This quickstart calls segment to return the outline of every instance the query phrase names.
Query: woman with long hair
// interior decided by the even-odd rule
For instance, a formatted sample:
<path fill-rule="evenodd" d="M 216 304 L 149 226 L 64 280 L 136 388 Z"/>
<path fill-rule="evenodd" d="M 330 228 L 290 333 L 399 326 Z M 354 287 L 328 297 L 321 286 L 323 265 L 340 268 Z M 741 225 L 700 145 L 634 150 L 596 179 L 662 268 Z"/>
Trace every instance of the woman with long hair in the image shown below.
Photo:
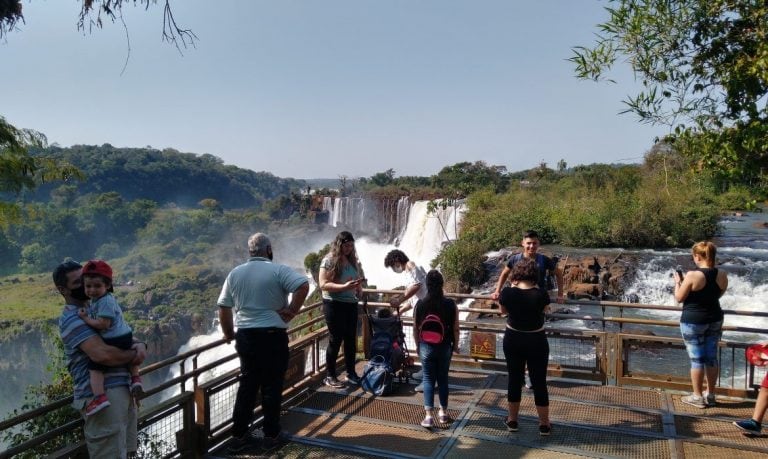
<path fill-rule="evenodd" d="M 692 248 L 692 256 L 696 269 L 686 273 L 678 272 L 674 274 L 675 278 L 674 296 L 676 301 L 684 303 L 680 323 L 681 332 L 691 363 L 690 373 L 692 384 L 693 394 L 680 398 L 682 402 L 699 408 L 715 405 L 716 401 L 714 392 L 719 372 L 717 357 L 717 346 L 722 335 L 723 315 L 719 300 L 727 288 L 728 284 L 727 274 L 723 271 L 715 268 L 716 246 L 707 240 L 695 244 Z M 703 382 L 706 377 L 707 391 L 703 393 Z"/>
<path fill-rule="evenodd" d="M 414 340 L 417 344 L 419 357 L 422 365 L 425 418 L 421 423 L 422 427 L 430 428 L 434 426 L 434 389 L 437 382 L 439 403 L 438 421 L 444 424 L 452 421 L 447 412 L 448 406 L 448 376 L 452 352 L 458 352 L 459 332 L 458 310 L 456 304 L 453 300 L 445 298 L 443 290 L 444 281 L 441 273 L 436 270 L 430 270 L 426 276 L 427 295 L 418 301 L 415 308 Z"/>
<path fill-rule="evenodd" d="M 336 363 L 342 343 L 344 347 L 344 358 L 348 383 L 359 384 L 360 380 L 355 370 L 357 346 L 358 300 L 361 296 L 364 282 L 363 272 L 356 254 L 354 238 L 349 231 L 341 231 L 332 243 L 330 251 L 321 262 L 319 274 L 319 287 L 322 291 L 323 303 L 323 311 L 330 336 L 326 352 L 326 360 L 327 376 L 324 380 L 324 384 L 338 389 L 346 385 L 337 379 Z"/>
<path fill-rule="evenodd" d="M 503 342 L 503 347 L 508 373 L 508 414 L 505 424 L 510 432 L 518 432 L 518 418 L 522 393 L 521 383 L 527 366 L 534 393 L 534 402 L 539 419 L 539 433 L 543 436 L 550 435 L 552 427 L 549 418 L 549 401 L 546 380 L 549 355 L 549 346 L 544 327 L 545 315 L 548 311 L 550 302 L 548 293 L 537 286 L 539 271 L 535 259 L 523 259 L 512 266 L 510 276 L 513 286 L 504 288 L 499 294 L 499 302 L 502 312 L 508 315 Z"/>

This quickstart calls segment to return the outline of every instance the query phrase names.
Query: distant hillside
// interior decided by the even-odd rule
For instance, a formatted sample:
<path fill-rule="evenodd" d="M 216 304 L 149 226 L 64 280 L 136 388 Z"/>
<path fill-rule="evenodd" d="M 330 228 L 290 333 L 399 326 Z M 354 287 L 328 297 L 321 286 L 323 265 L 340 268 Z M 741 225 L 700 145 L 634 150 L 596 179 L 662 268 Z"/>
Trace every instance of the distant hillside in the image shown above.
<path fill-rule="evenodd" d="M 325 188 L 332 189 L 340 189 L 340 179 L 316 178 L 312 179 L 305 179 L 306 184 L 310 186 L 314 189 L 321 189 Z"/>
<path fill-rule="evenodd" d="M 208 198 L 215 199 L 225 208 L 237 208 L 260 207 L 263 202 L 306 186 L 305 181 L 278 177 L 266 172 L 256 172 L 231 165 L 224 165 L 221 159 L 209 154 L 198 155 L 190 153 L 181 153 L 173 149 L 157 150 L 149 148 L 117 148 L 105 143 L 101 146 L 78 145 L 68 148 L 52 147 L 32 153 L 53 156 L 70 162 L 86 174 L 86 180 L 69 184 L 76 186 L 75 195 L 116 191 L 126 200 L 149 199 L 161 205 L 172 203 L 182 207 L 196 206 L 199 201 Z M 25 195 L 26 200 L 45 202 L 51 199 L 51 191 L 63 185 L 60 183 L 43 184 L 36 190 Z"/>

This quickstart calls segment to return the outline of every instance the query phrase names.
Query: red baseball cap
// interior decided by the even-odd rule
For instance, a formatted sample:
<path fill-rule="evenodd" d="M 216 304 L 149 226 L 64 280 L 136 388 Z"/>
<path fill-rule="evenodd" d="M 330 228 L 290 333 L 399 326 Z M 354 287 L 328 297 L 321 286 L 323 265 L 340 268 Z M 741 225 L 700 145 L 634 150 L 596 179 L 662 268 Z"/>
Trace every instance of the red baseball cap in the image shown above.
<path fill-rule="evenodd" d="M 99 275 L 104 277 L 112 281 L 113 274 L 112 269 L 109 264 L 102 260 L 91 260 L 86 262 L 82 270 L 82 275 Z"/>

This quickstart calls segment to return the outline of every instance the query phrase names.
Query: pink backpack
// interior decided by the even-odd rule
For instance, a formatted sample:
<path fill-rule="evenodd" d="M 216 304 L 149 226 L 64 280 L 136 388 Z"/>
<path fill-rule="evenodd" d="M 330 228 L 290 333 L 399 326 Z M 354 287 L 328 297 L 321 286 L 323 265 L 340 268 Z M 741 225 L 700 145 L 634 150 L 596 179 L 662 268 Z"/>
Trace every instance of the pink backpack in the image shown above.
<path fill-rule="evenodd" d="M 421 323 L 419 330 L 419 335 L 420 341 L 430 344 L 439 344 L 443 342 L 444 336 L 444 326 L 442 321 L 438 315 L 434 314 L 428 314 Z"/>

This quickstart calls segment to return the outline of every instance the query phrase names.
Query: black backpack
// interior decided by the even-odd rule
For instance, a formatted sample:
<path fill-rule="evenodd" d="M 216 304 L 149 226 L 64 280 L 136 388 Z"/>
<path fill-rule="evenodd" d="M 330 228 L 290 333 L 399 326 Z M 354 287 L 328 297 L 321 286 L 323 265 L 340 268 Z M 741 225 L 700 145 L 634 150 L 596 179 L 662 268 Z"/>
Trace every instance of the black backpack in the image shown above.
<path fill-rule="evenodd" d="M 553 290 L 556 286 L 554 282 L 554 277 L 548 269 L 546 269 L 546 259 L 549 258 L 540 253 L 536 253 L 535 261 L 539 272 L 539 279 L 537 283 L 538 286 L 547 290 Z M 511 265 L 514 265 L 523 259 L 523 253 L 515 253 L 510 260 Z M 556 256 L 550 259 L 556 266 L 559 260 Z"/>

